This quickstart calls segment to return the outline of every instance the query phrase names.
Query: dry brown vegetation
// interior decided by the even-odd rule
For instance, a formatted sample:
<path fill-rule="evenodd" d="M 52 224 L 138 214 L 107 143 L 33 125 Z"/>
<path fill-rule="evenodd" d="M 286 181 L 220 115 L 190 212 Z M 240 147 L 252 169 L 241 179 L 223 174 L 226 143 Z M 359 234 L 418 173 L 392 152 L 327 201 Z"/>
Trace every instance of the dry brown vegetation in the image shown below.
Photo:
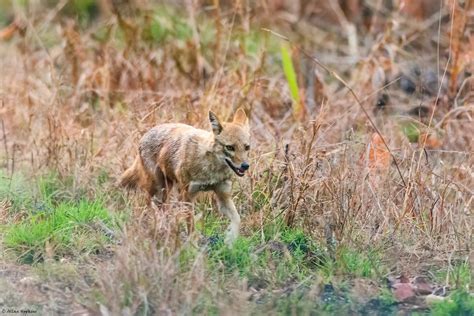
<path fill-rule="evenodd" d="M 33 308 L 46 314 L 73 313 L 113 315 L 190 314 L 311 313 L 395 313 L 393 302 L 371 309 L 375 298 L 391 293 L 383 281 L 399 274 L 407 278 L 425 276 L 433 288 L 445 290 L 444 297 L 456 290 L 471 291 L 474 174 L 473 165 L 474 66 L 473 1 L 320 1 L 279 1 L 58 1 L 36 1 L 23 5 L 0 1 L 0 59 L 1 188 L 0 215 L 0 262 L 0 307 Z M 192 237 L 186 234 L 181 204 L 175 199 L 166 212 L 148 210 L 141 193 L 128 193 L 116 187 L 115 181 L 133 160 L 140 135 L 160 122 L 182 122 L 208 129 L 208 109 L 228 118 L 241 105 L 250 116 L 253 136 L 251 169 L 247 177 L 235 181 L 233 198 L 242 217 L 242 238 L 231 251 L 220 244 L 226 220 L 217 213 L 211 197 L 204 195 L 197 205 L 196 220 L 200 228 Z M 16 225 L 59 205 L 85 200 L 100 200 L 109 215 L 88 224 L 94 245 L 81 238 L 63 250 L 61 239 L 42 240 L 28 264 L 23 262 L 26 247 L 19 254 L 14 243 L 1 242 Z M 282 67 L 282 44 L 290 51 L 296 76 L 299 101 L 293 95 Z M 394 291 L 398 309 L 426 308 L 426 301 L 417 296 L 411 302 L 397 297 L 396 285 Z M 350 303 L 341 300 L 346 290 L 351 293 Z"/>

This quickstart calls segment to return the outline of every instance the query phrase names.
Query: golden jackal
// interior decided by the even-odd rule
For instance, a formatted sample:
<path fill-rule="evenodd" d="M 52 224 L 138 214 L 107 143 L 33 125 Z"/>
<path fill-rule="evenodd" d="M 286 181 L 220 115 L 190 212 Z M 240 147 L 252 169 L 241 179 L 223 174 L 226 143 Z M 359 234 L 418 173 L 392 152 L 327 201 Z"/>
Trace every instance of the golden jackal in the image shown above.
<path fill-rule="evenodd" d="M 120 185 L 130 188 L 139 187 L 149 193 L 149 203 L 160 204 L 166 202 L 171 189 L 176 185 L 183 200 L 191 203 L 198 192 L 203 191 L 215 191 L 219 210 L 229 218 L 231 222 L 225 240 L 227 244 L 232 244 L 238 235 L 240 223 L 240 217 L 231 198 L 231 180 L 233 173 L 242 178 L 249 167 L 248 158 L 250 133 L 248 119 L 243 109 L 238 108 L 231 123 L 222 123 L 213 112 L 209 112 L 209 118 L 213 132 L 204 131 L 185 124 L 173 123 L 157 125 L 144 135 L 139 144 L 139 153 L 132 166 L 121 176 Z"/>

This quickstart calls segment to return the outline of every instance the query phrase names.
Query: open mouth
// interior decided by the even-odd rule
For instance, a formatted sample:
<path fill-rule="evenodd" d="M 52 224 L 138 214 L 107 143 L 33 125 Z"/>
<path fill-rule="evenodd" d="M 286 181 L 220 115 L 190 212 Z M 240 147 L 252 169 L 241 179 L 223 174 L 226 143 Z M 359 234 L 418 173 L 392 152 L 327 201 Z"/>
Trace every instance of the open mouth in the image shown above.
<path fill-rule="evenodd" d="M 244 169 L 235 167 L 233 163 L 229 159 L 225 158 L 225 160 L 228 165 L 235 173 L 237 175 L 240 177 L 241 177 L 245 175 L 245 171 Z"/>

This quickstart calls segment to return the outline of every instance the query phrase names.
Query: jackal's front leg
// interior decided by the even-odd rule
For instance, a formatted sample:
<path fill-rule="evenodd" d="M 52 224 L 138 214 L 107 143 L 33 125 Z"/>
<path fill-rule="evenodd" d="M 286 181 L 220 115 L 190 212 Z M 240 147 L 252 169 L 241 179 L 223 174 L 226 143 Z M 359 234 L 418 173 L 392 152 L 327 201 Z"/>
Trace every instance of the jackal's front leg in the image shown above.
<path fill-rule="evenodd" d="M 235 241 L 239 234 L 240 222 L 240 217 L 232 200 L 231 195 L 231 185 L 230 181 L 221 184 L 216 187 L 215 191 L 217 198 L 218 206 L 219 210 L 229 218 L 231 223 L 229 225 L 225 239 L 225 243 L 228 245 L 232 245 L 234 241 Z"/>

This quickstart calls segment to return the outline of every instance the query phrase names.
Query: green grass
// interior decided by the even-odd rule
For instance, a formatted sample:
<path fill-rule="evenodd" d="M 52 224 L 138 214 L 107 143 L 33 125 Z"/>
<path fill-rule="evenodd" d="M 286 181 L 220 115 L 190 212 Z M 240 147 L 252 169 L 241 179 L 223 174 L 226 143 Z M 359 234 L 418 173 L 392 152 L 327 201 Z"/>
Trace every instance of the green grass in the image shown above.
<path fill-rule="evenodd" d="M 10 201 L 13 211 L 18 211 L 27 207 L 32 207 L 34 201 L 33 194 L 31 187 L 25 185 L 27 181 L 25 177 L 18 173 L 11 176 L 7 175 L 4 171 L 0 170 L 0 201 L 6 200 Z"/>
<path fill-rule="evenodd" d="M 464 290 L 457 290 L 452 293 L 447 300 L 441 302 L 434 305 L 431 311 L 432 315 L 437 316 L 467 316 L 474 315 L 474 297 L 468 292 Z"/>
<path fill-rule="evenodd" d="M 12 206 L 10 213 L 22 210 L 23 216 L 21 220 L 2 223 L 3 233 L 3 242 L 5 249 L 15 254 L 21 263 L 32 263 L 42 261 L 47 258 L 57 259 L 61 257 L 93 252 L 101 250 L 109 239 L 107 235 L 111 227 L 115 226 L 115 220 L 105 207 L 104 203 L 101 198 L 87 199 L 83 190 L 74 188 L 72 178 L 60 179 L 56 173 L 48 173 L 30 184 L 21 174 L 17 174 L 11 179 L 2 175 L 0 183 L 0 200 L 6 199 L 10 201 Z"/>
<path fill-rule="evenodd" d="M 433 315 L 474 315 L 474 297 L 470 294 L 472 283 L 472 271 L 468 260 L 459 262 L 449 269 L 437 273 L 436 278 L 440 284 L 449 280 L 450 285 L 454 290 L 447 299 L 434 305 L 431 311 Z"/>
<path fill-rule="evenodd" d="M 112 221 L 111 217 L 104 205 L 99 201 L 91 201 L 83 200 L 77 203 L 65 202 L 53 208 L 52 212 L 32 215 L 21 222 L 7 226 L 5 230 L 4 241 L 6 248 L 14 251 L 18 256 L 19 261 L 23 263 L 31 263 L 43 260 L 47 257 L 52 255 L 56 259 L 63 256 L 74 255 L 84 252 L 92 252 L 102 248 L 107 241 L 107 238 L 101 230 L 101 225 L 110 225 Z"/>
<path fill-rule="evenodd" d="M 380 294 L 379 299 L 383 306 L 390 306 L 396 303 L 396 301 L 392 293 L 389 289 L 385 288 L 383 289 L 382 289 Z"/>
<path fill-rule="evenodd" d="M 373 250 L 363 251 L 358 251 L 355 249 L 348 248 L 347 246 L 340 246 L 337 250 L 335 260 L 326 259 L 321 266 L 322 275 L 328 280 L 332 280 L 333 277 L 337 275 L 342 275 L 354 278 L 362 277 L 363 278 L 378 279 L 382 272 L 386 269 L 381 260 L 382 254 Z"/>
<path fill-rule="evenodd" d="M 472 273 L 470 265 L 467 260 L 454 265 L 451 269 L 438 273 L 438 278 L 441 282 L 445 282 L 446 279 L 449 279 L 450 283 L 454 288 L 467 290 L 470 286 L 472 281 Z"/>
<path fill-rule="evenodd" d="M 451 288 L 462 291 L 469 291 L 472 286 L 472 270 L 468 259 L 456 262 L 451 268 L 441 270 L 435 273 L 435 278 L 437 283 L 442 284 L 448 283 Z"/>
<path fill-rule="evenodd" d="M 185 19 L 176 13 L 174 9 L 168 6 L 161 6 L 155 10 L 148 22 L 144 30 L 144 39 L 151 42 L 159 44 L 163 43 L 169 40 L 176 40 L 185 41 L 192 38 L 192 30 Z"/>
<path fill-rule="evenodd" d="M 350 277 L 377 278 L 384 268 L 381 259 L 381 254 L 375 251 L 361 252 L 344 247 L 338 248 L 335 261 L 331 260 L 326 250 L 301 229 L 292 229 L 284 227 L 281 223 L 273 223 L 264 227 L 264 241 L 258 231 L 253 236 L 240 236 L 231 249 L 224 244 L 222 228 L 226 226 L 220 219 L 212 217 L 206 221 L 200 229 L 210 241 L 208 254 L 211 270 L 220 270 L 227 274 L 237 273 L 240 277 L 246 277 L 250 280 L 264 278 L 268 283 L 277 284 L 282 284 L 290 279 L 300 281 L 318 274 L 323 276 L 329 281 L 333 279 L 335 275 L 346 275 Z"/>
<path fill-rule="evenodd" d="M 227 275 L 236 275 L 247 278 L 250 283 L 257 282 L 279 286 L 289 281 L 301 281 L 311 277 L 327 259 L 326 254 L 317 245 L 314 241 L 301 230 L 295 229 L 283 229 L 279 232 L 274 229 L 275 235 L 266 234 L 267 240 L 262 241 L 259 233 L 249 236 L 240 236 L 231 248 L 225 245 L 222 238 L 212 235 L 208 249 L 209 262 L 211 271 L 218 271 Z"/>
<path fill-rule="evenodd" d="M 69 5 L 72 15 L 73 15 L 77 16 L 82 25 L 86 25 L 92 18 L 93 17 L 97 15 L 99 10 L 97 2 L 94 0 L 72 0 Z"/>
<path fill-rule="evenodd" d="M 235 242 L 232 248 L 227 247 L 224 243 L 222 239 L 217 240 L 214 245 L 212 245 L 209 253 L 209 257 L 211 261 L 211 267 L 218 269 L 219 267 L 223 267 L 225 272 L 228 273 L 238 272 L 242 276 L 250 274 L 251 270 L 256 258 L 252 258 L 251 253 L 254 251 L 255 245 L 250 238 L 243 237 L 239 237 Z"/>
<path fill-rule="evenodd" d="M 212 212 L 208 212 L 207 209 L 211 207 L 208 203 L 204 202 L 205 203 L 197 203 L 195 207 L 195 212 L 203 215 L 202 219 L 196 222 L 196 229 L 201 232 L 204 236 L 211 237 L 223 234 L 225 227 L 228 223 L 223 216 L 219 216 Z"/>
<path fill-rule="evenodd" d="M 38 188 L 38 198 L 45 203 L 53 205 L 57 205 L 60 203 L 71 201 L 78 201 L 84 198 L 87 192 L 82 188 L 78 187 L 74 184 L 74 178 L 71 176 L 64 177 L 60 177 L 57 173 L 53 172 L 49 172 L 39 178 L 37 186 Z"/>
<path fill-rule="evenodd" d="M 267 194 L 264 193 L 266 192 L 259 190 L 254 190 L 252 194 L 252 199 L 254 207 L 255 208 L 254 211 L 259 211 L 263 209 L 264 209 L 265 206 L 268 205 L 270 200 Z"/>
<path fill-rule="evenodd" d="M 298 88 L 297 76 L 294 68 L 289 45 L 282 45 L 281 50 L 282 64 L 284 72 L 294 104 L 293 110 L 295 114 L 299 114 L 302 110 L 302 106 L 299 87 Z"/>
<path fill-rule="evenodd" d="M 343 247 L 339 250 L 338 257 L 339 269 L 340 267 L 341 272 L 357 277 L 364 277 L 371 278 L 377 276 L 377 270 L 381 265 L 380 259 L 378 254 L 369 250 L 365 253 Z"/>
<path fill-rule="evenodd" d="M 402 122 L 401 124 L 401 128 L 403 132 L 407 138 L 411 143 L 416 143 L 418 140 L 420 136 L 420 128 L 414 122 L 408 121 L 410 122 Z"/>

